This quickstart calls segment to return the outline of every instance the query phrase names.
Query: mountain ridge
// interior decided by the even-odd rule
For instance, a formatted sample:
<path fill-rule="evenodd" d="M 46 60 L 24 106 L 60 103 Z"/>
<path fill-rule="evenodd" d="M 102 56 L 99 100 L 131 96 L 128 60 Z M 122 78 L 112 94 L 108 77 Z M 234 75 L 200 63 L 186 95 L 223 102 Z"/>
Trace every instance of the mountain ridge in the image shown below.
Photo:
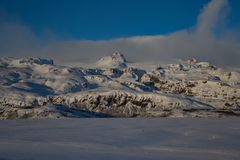
<path fill-rule="evenodd" d="M 36 58 L 0 58 L 0 119 L 31 118 L 83 117 L 93 117 L 97 116 L 116 117 L 205 117 L 238 116 L 240 112 L 240 72 L 236 70 L 229 71 L 215 66 L 207 62 L 199 62 L 193 58 L 179 63 L 162 65 L 156 64 L 154 68 L 146 69 L 143 67 L 135 67 L 133 63 L 129 63 L 122 54 L 116 52 L 111 55 L 106 56 L 97 61 L 95 67 L 87 68 L 56 65 L 52 59 Z"/>

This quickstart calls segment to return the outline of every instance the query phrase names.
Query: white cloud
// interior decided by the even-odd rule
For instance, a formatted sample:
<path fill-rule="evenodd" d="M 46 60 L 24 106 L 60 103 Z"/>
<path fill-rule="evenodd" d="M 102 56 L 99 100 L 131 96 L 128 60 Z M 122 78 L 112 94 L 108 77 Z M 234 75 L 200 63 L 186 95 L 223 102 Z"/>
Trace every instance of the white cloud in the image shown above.
<path fill-rule="evenodd" d="M 0 46 L 2 54 L 1 55 L 5 56 L 10 55 L 14 53 L 22 55 L 27 55 L 27 52 L 31 52 L 32 53 L 39 46 L 39 42 L 35 35 L 31 32 L 27 26 L 22 24 L 16 23 L 1 22 L 0 25 L 0 36 L 1 34 L 0 42 Z"/>
<path fill-rule="evenodd" d="M 196 28 L 196 32 L 202 35 L 207 36 L 212 35 L 212 34 L 216 28 L 219 23 L 219 22 L 224 21 L 226 17 L 229 10 L 229 5 L 227 0 L 212 0 L 209 4 L 205 6 L 200 14 L 199 14 Z"/>
<path fill-rule="evenodd" d="M 33 48 L 31 53 L 41 53 L 41 56 L 55 58 L 64 61 L 83 61 L 94 60 L 106 54 L 111 53 L 117 50 L 125 54 L 127 58 L 133 61 L 162 61 L 181 58 L 182 59 L 193 57 L 195 57 L 201 60 L 206 60 L 219 65 L 223 64 L 226 65 L 231 65 L 240 66 L 239 60 L 240 58 L 240 45 L 239 41 L 235 40 L 234 35 L 235 32 L 227 29 L 221 31 L 221 35 L 216 36 L 215 32 L 223 23 L 226 17 L 226 14 L 229 9 L 229 5 L 227 0 L 213 0 L 205 6 L 199 15 L 198 18 L 197 24 L 191 28 L 175 32 L 164 36 L 160 35 L 152 36 L 141 36 L 108 40 L 92 41 L 88 40 L 74 41 L 62 41 L 52 42 L 39 48 L 39 45 L 34 46 L 31 42 L 38 44 L 28 28 L 22 29 L 21 33 L 24 34 L 18 39 L 22 39 L 25 44 L 26 42 L 26 50 L 29 42 L 29 48 Z M 19 55 L 19 52 L 12 52 L 13 55 Z M 12 46 L 18 46 L 18 43 Z M 0 38 L 0 42 L 4 38 Z M 1 26 L 0 31 L 1 33 Z"/>

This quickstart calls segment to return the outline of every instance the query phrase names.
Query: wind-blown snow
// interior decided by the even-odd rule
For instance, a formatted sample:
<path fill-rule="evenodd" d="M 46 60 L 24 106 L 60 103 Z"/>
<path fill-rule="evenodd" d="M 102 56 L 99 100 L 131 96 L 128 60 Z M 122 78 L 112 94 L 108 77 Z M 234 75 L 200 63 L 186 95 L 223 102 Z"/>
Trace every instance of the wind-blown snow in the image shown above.
<path fill-rule="evenodd" d="M 198 116 L 202 117 L 211 116 L 216 116 L 239 115 L 240 105 L 240 71 L 238 68 L 226 69 L 219 68 L 207 62 L 198 62 L 195 58 L 185 61 L 180 61 L 175 64 L 157 64 L 153 67 L 128 62 L 122 54 L 116 52 L 102 58 L 90 67 L 72 67 L 55 65 L 51 59 L 33 58 L 0 58 L 0 115 L 1 119 L 12 118 L 35 118 L 71 116 L 69 117 L 99 116 L 134 117 L 138 116 L 145 117 L 153 116 L 156 117 L 175 117 Z"/>

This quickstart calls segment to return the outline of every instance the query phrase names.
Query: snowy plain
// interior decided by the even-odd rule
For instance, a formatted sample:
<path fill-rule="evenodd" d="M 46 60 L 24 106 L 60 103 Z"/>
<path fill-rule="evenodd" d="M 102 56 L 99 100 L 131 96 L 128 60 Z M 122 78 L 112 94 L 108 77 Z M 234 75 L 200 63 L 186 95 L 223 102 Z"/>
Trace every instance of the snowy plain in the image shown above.
<path fill-rule="evenodd" d="M 110 160 L 114 159 L 118 160 L 127 159 L 143 159 L 188 160 L 192 159 L 199 160 L 236 160 L 240 159 L 240 127 L 238 118 L 129 118 L 85 118 L 79 119 L 75 118 L 71 119 L 66 119 L 18 120 L 8 120 L 0 121 L 0 160 L 16 160 L 65 159 L 82 159 L 87 160 L 95 159 Z"/>

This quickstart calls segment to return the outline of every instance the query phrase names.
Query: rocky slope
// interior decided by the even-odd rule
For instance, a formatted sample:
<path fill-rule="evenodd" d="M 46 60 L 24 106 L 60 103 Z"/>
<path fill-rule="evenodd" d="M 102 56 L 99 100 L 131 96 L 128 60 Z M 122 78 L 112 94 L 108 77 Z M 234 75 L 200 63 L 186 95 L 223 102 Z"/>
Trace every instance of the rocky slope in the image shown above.
<path fill-rule="evenodd" d="M 181 61 L 176 64 L 172 64 L 162 65 L 156 64 L 155 68 L 138 67 L 134 67 L 134 63 L 128 63 L 123 55 L 118 53 L 113 54 L 102 58 L 89 68 L 71 67 L 55 65 L 52 60 L 37 58 L 0 58 L 0 119 L 31 118 L 38 118 L 77 117 L 181 117 L 205 117 L 238 116 L 240 113 L 240 69 L 222 69 L 206 62 L 199 62 L 193 58 L 187 61 Z"/>

